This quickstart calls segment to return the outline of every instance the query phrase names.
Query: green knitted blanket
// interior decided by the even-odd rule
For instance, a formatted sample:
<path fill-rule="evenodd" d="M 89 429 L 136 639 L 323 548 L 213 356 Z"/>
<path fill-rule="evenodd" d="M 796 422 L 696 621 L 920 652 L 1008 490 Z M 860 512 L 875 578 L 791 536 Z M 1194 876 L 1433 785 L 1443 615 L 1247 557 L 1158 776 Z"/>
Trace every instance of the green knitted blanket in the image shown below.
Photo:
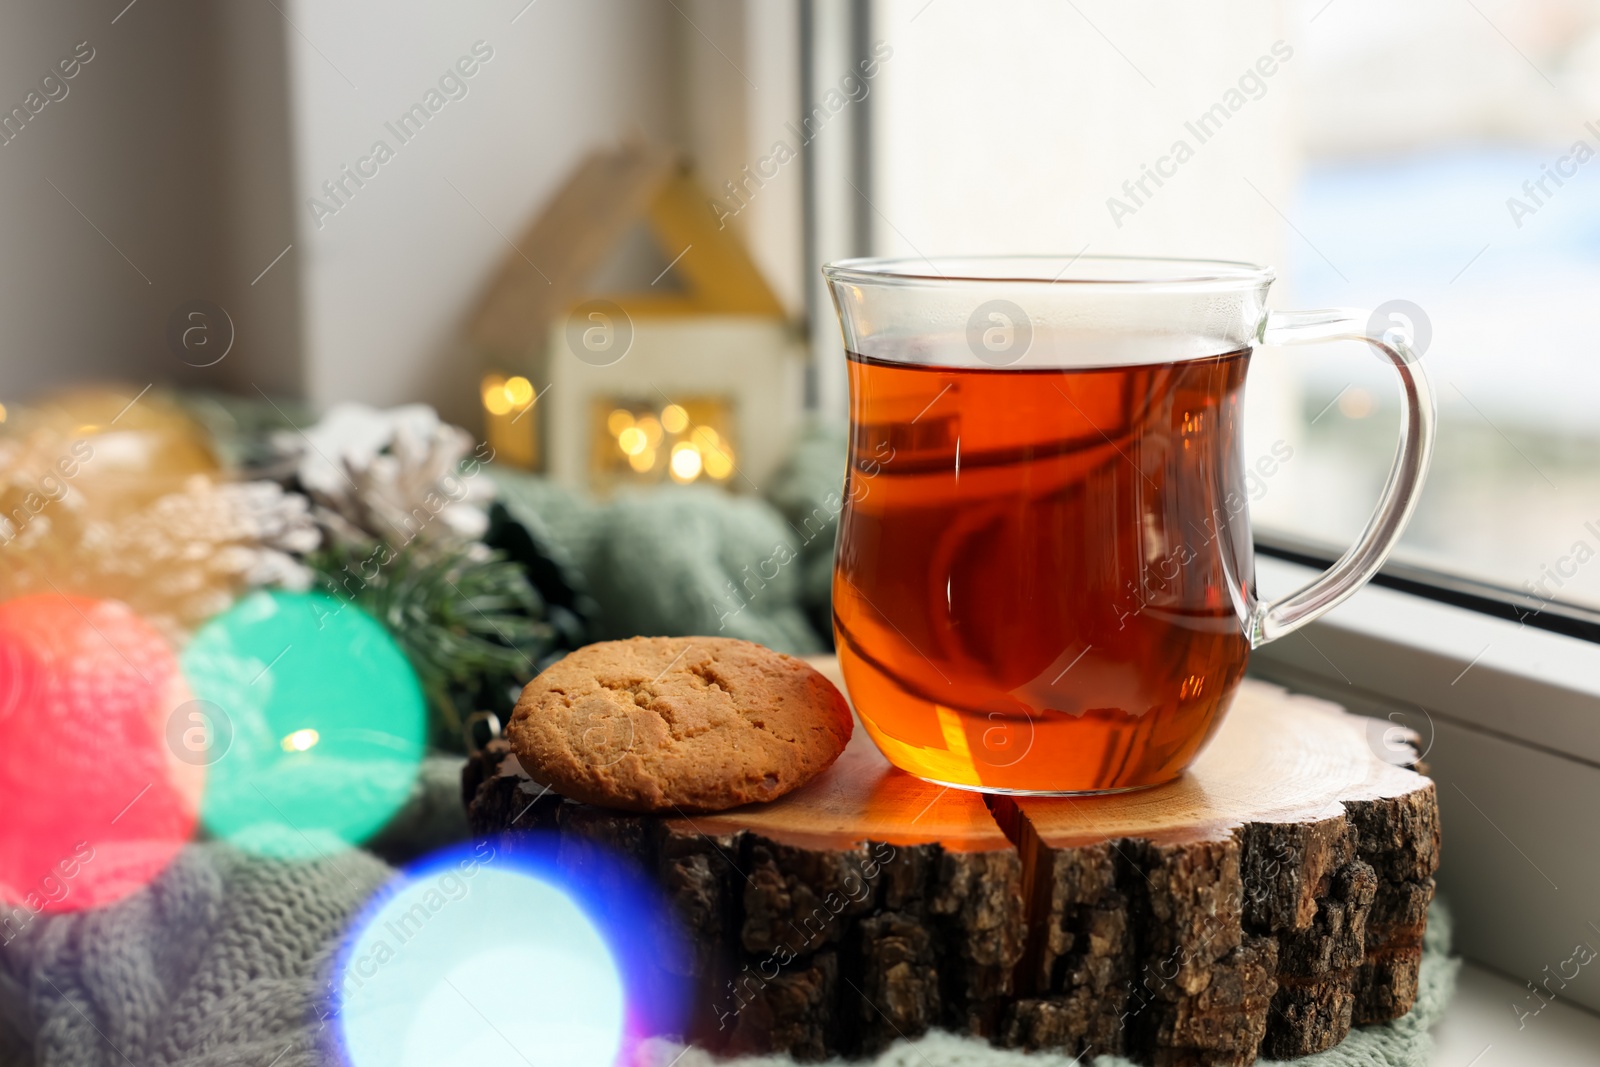
<path fill-rule="evenodd" d="M 604 502 L 556 485 L 543 478 L 501 468 L 493 469 L 501 503 L 586 578 L 601 612 L 594 628 L 599 640 L 635 636 L 719 635 L 750 640 L 795 655 L 815 654 L 831 647 L 830 587 L 845 458 L 845 434 L 839 426 L 817 425 L 805 431 L 785 465 L 754 493 L 735 495 L 710 486 L 668 487 L 624 492 Z"/>

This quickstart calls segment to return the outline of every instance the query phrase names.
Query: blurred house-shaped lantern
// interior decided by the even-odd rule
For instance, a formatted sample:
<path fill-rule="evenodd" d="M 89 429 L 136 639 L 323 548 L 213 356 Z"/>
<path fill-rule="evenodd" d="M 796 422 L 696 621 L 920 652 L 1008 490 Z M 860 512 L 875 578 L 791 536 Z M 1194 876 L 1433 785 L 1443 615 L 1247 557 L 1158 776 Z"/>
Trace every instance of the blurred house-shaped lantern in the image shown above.
<path fill-rule="evenodd" d="M 547 472 L 563 484 L 602 490 L 622 484 L 708 481 L 752 488 L 778 464 L 791 441 L 803 407 L 805 347 L 734 232 L 720 227 L 709 197 L 674 154 L 637 141 L 593 153 L 580 165 L 516 242 L 470 322 L 470 339 L 493 369 L 481 382 L 488 438 L 502 459 Z M 607 275 L 631 248 L 635 257 L 666 264 L 653 279 L 608 292 Z"/>

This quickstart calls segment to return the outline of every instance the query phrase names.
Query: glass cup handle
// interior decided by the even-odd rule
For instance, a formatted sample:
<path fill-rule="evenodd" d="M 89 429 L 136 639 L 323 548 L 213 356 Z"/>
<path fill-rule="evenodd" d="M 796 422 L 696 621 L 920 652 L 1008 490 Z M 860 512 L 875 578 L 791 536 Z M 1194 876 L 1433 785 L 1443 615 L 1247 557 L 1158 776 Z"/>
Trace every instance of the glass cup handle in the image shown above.
<path fill-rule="evenodd" d="M 1400 435 L 1396 454 L 1376 510 L 1358 540 L 1329 569 L 1308 584 L 1278 600 L 1251 603 L 1249 628 L 1252 649 L 1295 631 L 1348 599 L 1378 571 L 1404 530 L 1418 502 L 1434 445 L 1436 406 L 1425 370 L 1405 339 L 1373 331 L 1368 312 L 1345 308 L 1295 312 L 1268 312 L 1257 334 L 1261 345 L 1290 345 L 1343 340 L 1365 341 L 1393 366 L 1399 376 L 1402 396 Z"/>

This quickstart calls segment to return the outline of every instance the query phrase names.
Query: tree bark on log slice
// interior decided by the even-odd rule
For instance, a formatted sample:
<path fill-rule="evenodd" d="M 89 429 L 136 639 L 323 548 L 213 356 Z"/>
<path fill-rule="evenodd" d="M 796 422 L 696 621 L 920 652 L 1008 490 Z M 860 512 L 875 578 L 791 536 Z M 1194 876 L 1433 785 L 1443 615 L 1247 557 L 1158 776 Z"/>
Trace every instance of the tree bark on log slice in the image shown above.
<path fill-rule="evenodd" d="M 1020 849 L 1031 896 L 1029 947 L 1018 986 L 1025 992 L 1008 1015 L 1003 1036 L 1010 1045 L 1118 1052 L 1154 1064 L 1249 1063 L 1258 1055 L 1291 1059 L 1342 1041 L 1352 1024 L 1381 1022 L 1406 1013 L 1415 1000 L 1423 934 L 1438 860 L 1439 826 L 1434 785 L 1414 770 L 1385 762 L 1369 739 L 1374 722 L 1347 714 L 1334 705 L 1247 680 L 1213 742 L 1182 780 L 1156 790 L 1082 799 L 996 798 L 995 813 Z"/>
<path fill-rule="evenodd" d="M 688 986 L 687 1039 L 724 1055 L 786 1051 L 803 1060 L 864 1056 L 933 1028 L 982 1036 L 1001 1046 L 1095 1054 L 1112 1052 L 1154 1065 L 1235 1064 L 1303 1055 L 1337 1044 L 1352 1026 L 1404 1015 L 1413 1003 L 1440 836 L 1433 783 L 1412 769 L 1384 762 L 1366 721 L 1328 704 L 1247 679 L 1213 742 L 1180 782 L 1144 792 L 1085 798 L 988 797 L 929 784 L 890 767 L 860 728 L 836 764 L 812 783 L 774 802 L 711 815 L 642 816 L 567 802 L 528 777 L 504 742 L 494 741 L 468 763 L 462 784 L 472 826 L 515 854 L 520 830 L 543 830 L 559 836 L 559 863 L 578 867 L 592 848 L 621 851 L 640 863 L 670 901 L 679 926 L 659 979 Z M 815 664 L 838 680 L 833 660 Z"/>

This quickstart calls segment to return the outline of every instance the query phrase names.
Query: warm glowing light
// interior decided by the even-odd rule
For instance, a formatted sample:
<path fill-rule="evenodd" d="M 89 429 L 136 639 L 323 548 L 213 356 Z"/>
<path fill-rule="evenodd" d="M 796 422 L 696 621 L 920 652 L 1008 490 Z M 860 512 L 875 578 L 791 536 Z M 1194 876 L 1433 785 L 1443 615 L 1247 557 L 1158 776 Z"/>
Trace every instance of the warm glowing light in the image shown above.
<path fill-rule="evenodd" d="M 673 447 L 669 464 L 672 477 L 677 481 L 685 483 L 692 481 L 700 475 L 702 468 L 702 455 L 695 446 L 686 442 L 680 442 Z"/>
<path fill-rule="evenodd" d="M 310 728 L 303 728 L 295 731 L 284 738 L 281 743 L 284 751 L 289 752 L 303 752 L 307 751 L 317 744 L 321 737 L 317 730 Z"/>
<path fill-rule="evenodd" d="M 654 416 L 646 415 L 638 420 L 637 427 L 645 434 L 647 442 L 651 448 L 659 446 L 663 435 L 662 424 Z"/>
<path fill-rule="evenodd" d="M 712 427 L 701 425 L 694 428 L 690 435 L 690 441 L 703 452 L 709 453 L 718 450 L 721 446 L 720 436 Z"/>
<path fill-rule="evenodd" d="M 607 428 L 612 436 L 619 436 L 626 430 L 634 425 L 634 416 L 625 409 L 619 408 L 611 411 L 607 419 Z"/>
<path fill-rule="evenodd" d="M 656 448 L 646 447 L 640 451 L 629 455 L 629 464 L 634 471 L 642 473 L 649 471 L 654 467 L 657 455 Z"/>
<path fill-rule="evenodd" d="M 649 443 L 644 431 L 636 426 L 631 426 L 622 430 L 618 435 L 618 444 L 622 451 L 630 457 L 636 457 L 649 448 Z"/>
<path fill-rule="evenodd" d="M 505 383 L 504 389 L 506 397 L 513 406 L 520 407 L 527 405 L 534 399 L 534 390 L 532 384 L 525 376 L 514 376 Z"/>
<path fill-rule="evenodd" d="M 5 422 L 7 415 L 6 407 L 0 403 L 0 423 Z"/>
<path fill-rule="evenodd" d="M 680 433 L 688 426 L 689 418 L 687 411 L 681 406 L 676 404 L 670 404 L 661 410 L 660 422 L 667 432 L 675 434 Z"/>
<path fill-rule="evenodd" d="M 482 400 L 486 409 L 493 415 L 503 415 L 509 413 L 512 406 L 505 379 L 498 375 L 489 375 L 482 380 L 481 387 Z"/>
<path fill-rule="evenodd" d="M 724 480 L 733 472 L 734 464 L 731 452 L 724 447 L 710 451 L 704 454 L 704 465 L 706 473 L 715 480 Z"/>

